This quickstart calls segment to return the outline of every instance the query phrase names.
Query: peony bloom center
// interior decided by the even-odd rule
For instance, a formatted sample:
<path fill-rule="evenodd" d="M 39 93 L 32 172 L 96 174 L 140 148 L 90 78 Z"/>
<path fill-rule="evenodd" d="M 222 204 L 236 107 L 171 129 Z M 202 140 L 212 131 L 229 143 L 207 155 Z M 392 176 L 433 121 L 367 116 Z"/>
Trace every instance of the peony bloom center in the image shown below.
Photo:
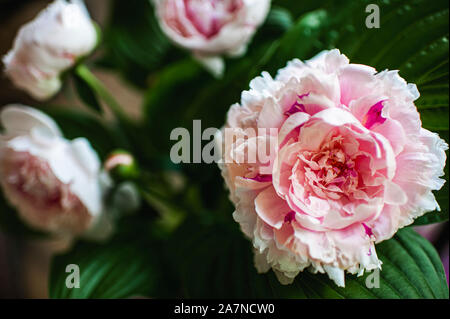
<path fill-rule="evenodd" d="M 339 199 L 342 197 L 349 199 L 358 188 L 358 174 L 355 168 L 355 159 L 347 155 L 343 147 L 343 142 L 341 138 L 337 136 L 330 141 L 324 144 L 321 149 L 317 152 L 304 151 L 298 155 L 298 159 L 293 169 L 293 175 L 297 182 L 306 185 L 305 191 L 309 193 L 324 199 Z"/>

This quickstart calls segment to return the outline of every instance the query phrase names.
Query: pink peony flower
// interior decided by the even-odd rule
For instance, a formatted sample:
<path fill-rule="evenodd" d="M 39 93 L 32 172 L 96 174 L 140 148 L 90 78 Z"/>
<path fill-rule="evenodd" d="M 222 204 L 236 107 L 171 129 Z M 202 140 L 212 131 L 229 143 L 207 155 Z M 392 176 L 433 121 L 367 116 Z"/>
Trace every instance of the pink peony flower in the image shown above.
<path fill-rule="evenodd" d="M 194 56 L 214 74 L 218 76 L 223 73 L 224 65 L 221 55 L 239 56 L 244 54 L 248 43 L 259 25 L 263 23 L 268 13 L 270 6 L 270 0 L 154 0 L 159 23 L 164 33 L 176 44 L 193 52 Z"/>
<path fill-rule="evenodd" d="M 3 189 L 5 196 L 17 210 L 21 218 L 32 227 L 39 230 L 70 236 L 83 234 L 92 237 L 104 237 L 109 233 L 110 227 L 103 215 L 102 193 L 103 189 L 100 172 L 100 163 L 97 155 L 86 139 L 80 138 L 70 141 L 63 138 L 59 129 L 52 119 L 35 109 L 17 105 L 12 105 L 4 108 L 0 114 L 0 119 L 5 131 L 0 137 L 0 184 Z"/>
<path fill-rule="evenodd" d="M 393 236 L 398 229 L 410 224 L 419 216 L 439 208 L 432 191 L 440 189 L 445 182 L 442 178 L 446 157 L 447 145 L 438 135 L 422 128 L 419 114 L 414 104 L 419 95 L 415 84 L 408 84 L 394 71 L 377 72 L 372 67 L 349 63 L 348 59 L 337 50 L 323 52 L 304 63 L 296 59 L 279 71 L 275 79 L 265 72 L 250 82 L 250 91 L 243 91 L 241 105 L 234 104 L 228 113 L 226 126 L 222 133 L 236 135 L 235 139 L 222 138 L 224 152 L 220 167 L 232 200 L 236 207 L 233 217 L 240 224 L 242 231 L 254 242 L 256 267 L 261 273 L 273 268 L 281 283 L 289 283 L 306 267 L 315 272 L 325 273 L 340 286 L 344 286 L 344 272 L 362 275 L 364 271 L 382 267 L 373 245 Z M 261 145 L 270 145 L 270 156 L 263 162 L 258 156 L 255 161 L 248 161 Z M 242 137 L 244 130 L 257 132 L 252 136 Z"/>
<path fill-rule="evenodd" d="M 62 84 L 60 78 L 61 73 L 74 65 L 77 59 L 90 53 L 95 47 L 97 40 L 96 30 L 82 1 L 76 0 L 69 2 L 62 0 L 56 0 L 43 11 L 33 20 L 22 27 L 15 39 L 13 47 L 3 59 L 6 74 L 16 86 L 26 91 L 36 99 L 44 100 L 49 98 L 58 92 Z"/>

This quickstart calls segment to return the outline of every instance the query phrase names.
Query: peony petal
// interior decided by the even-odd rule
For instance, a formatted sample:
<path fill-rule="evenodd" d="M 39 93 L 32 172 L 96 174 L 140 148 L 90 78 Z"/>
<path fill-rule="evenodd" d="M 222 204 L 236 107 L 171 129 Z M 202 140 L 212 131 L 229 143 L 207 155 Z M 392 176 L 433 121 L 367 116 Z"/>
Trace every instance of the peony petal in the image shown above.
<path fill-rule="evenodd" d="M 45 130 L 47 135 L 62 136 L 61 132 L 54 120 L 45 114 L 33 108 L 27 107 L 27 106 L 11 104 L 4 107 L 0 114 L 1 123 L 5 129 L 7 134 L 13 136 L 30 133 L 32 128 L 40 128 Z"/>
<path fill-rule="evenodd" d="M 345 287 L 345 281 L 344 270 L 340 269 L 340 268 L 327 265 L 322 266 L 329 277 L 329 278 L 335 282 L 337 286 L 341 287 Z"/>
<path fill-rule="evenodd" d="M 385 187 L 384 192 L 384 200 L 386 204 L 395 205 L 405 205 L 408 199 L 406 194 L 399 185 L 391 181 L 387 180 L 386 181 L 384 187 Z"/>
<path fill-rule="evenodd" d="M 373 90 L 376 84 L 374 75 L 377 71 L 373 68 L 365 65 L 353 64 L 349 64 L 341 69 L 339 75 L 339 79 L 341 91 L 341 103 L 348 106 L 352 100 L 356 100 L 363 96 L 370 94 Z"/>
<path fill-rule="evenodd" d="M 279 147 L 283 146 L 286 138 L 293 130 L 301 126 L 305 123 L 310 119 L 310 115 L 306 114 L 308 113 L 299 112 L 291 115 L 288 118 L 283 124 L 279 132 L 278 137 L 278 141 Z"/>
<path fill-rule="evenodd" d="M 256 212 L 261 219 L 269 225 L 277 229 L 280 229 L 284 222 L 285 215 L 291 211 L 291 210 L 284 200 L 282 200 L 275 191 L 273 187 L 269 187 L 263 191 L 256 197 L 255 202 L 255 208 Z"/>
<path fill-rule="evenodd" d="M 312 120 L 320 120 L 330 125 L 335 126 L 342 126 L 348 124 L 356 124 L 356 125 L 360 124 L 358 120 L 349 112 L 339 108 L 328 108 L 316 114 L 312 117 Z"/>

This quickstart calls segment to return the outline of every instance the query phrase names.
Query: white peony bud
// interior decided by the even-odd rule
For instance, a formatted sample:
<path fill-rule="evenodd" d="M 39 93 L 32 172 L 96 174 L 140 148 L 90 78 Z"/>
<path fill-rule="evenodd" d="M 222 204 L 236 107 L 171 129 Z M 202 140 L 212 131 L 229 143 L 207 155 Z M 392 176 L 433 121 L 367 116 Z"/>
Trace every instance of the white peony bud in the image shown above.
<path fill-rule="evenodd" d="M 60 78 L 61 73 L 74 65 L 77 59 L 90 53 L 94 48 L 97 42 L 97 33 L 94 25 L 90 18 L 86 8 L 81 0 L 73 0 L 69 2 L 62 0 L 56 0 L 45 9 L 32 21 L 22 26 L 15 39 L 13 47 L 3 59 L 6 74 L 16 86 L 26 91 L 37 100 L 46 100 L 58 92 L 62 84 Z"/>
<path fill-rule="evenodd" d="M 223 55 L 232 56 L 240 56 L 245 53 L 249 42 L 259 26 L 263 23 L 270 9 L 270 0 L 153 0 L 156 6 L 157 17 L 164 33 L 176 44 L 193 52 L 195 58 L 203 64 L 216 76 L 221 76 L 224 68 Z"/>

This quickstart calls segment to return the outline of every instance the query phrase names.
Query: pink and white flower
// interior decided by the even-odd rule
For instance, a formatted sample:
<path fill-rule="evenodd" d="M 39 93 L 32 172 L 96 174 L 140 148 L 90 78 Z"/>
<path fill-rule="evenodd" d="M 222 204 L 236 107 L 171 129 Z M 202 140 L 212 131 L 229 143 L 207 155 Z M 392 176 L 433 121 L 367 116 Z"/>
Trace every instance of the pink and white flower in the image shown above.
<path fill-rule="evenodd" d="M 250 138 L 239 138 L 231 142 L 222 141 L 224 152 L 220 167 L 236 210 L 233 215 L 243 231 L 253 242 L 256 267 L 261 273 L 273 268 L 281 283 L 290 283 L 305 268 L 326 274 L 340 286 L 345 286 L 344 272 L 362 275 L 364 271 L 382 267 L 373 245 L 392 237 L 398 229 L 410 224 L 419 216 L 439 208 L 432 191 L 440 189 L 445 182 L 442 178 L 448 146 L 438 135 L 421 127 L 420 117 L 414 102 L 419 96 L 416 86 L 405 82 L 395 70 L 378 72 L 369 66 L 350 63 L 337 49 L 323 52 L 305 62 L 295 59 L 279 70 L 275 79 L 265 72 L 250 82 L 250 91 L 243 91 L 241 103 L 233 105 L 228 113 L 225 131 L 240 132 L 250 128 L 263 131 Z M 248 162 L 240 160 L 251 156 L 258 144 L 275 146 L 270 149 L 273 160 Z M 275 130 L 264 132 L 263 128 Z"/>
<path fill-rule="evenodd" d="M 101 180 L 100 162 L 96 153 L 85 138 L 78 138 L 70 142 L 64 138 L 55 122 L 46 115 L 35 109 L 19 105 L 10 105 L 1 110 L 0 117 L 1 123 L 5 130 L 0 137 L 0 183 L 6 197 L 24 221 L 35 229 L 57 234 L 73 236 L 82 234 L 87 236 L 100 238 L 105 236 L 112 230 L 103 213 L 103 207 L 102 194 L 104 190 Z"/>
<path fill-rule="evenodd" d="M 86 8 L 81 0 L 73 0 L 69 2 L 62 0 L 56 0 L 45 9 L 32 21 L 22 26 L 15 39 L 13 47 L 3 59 L 6 74 L 16 86 L 26 91 L 37 100 L 46 100 L 58 92 L 62 85 L 60 74 L 74 65 L 77 59 L 90 53 L 94 48 L 97 42 L 97 33 L 94 25 L 90 18 Z"/>
<path fill-rule="evenodd" d="M 221 56 L 240 56 L 245 53 L 248 43 L 257 29 L 264 21 L 270 8 L 270 0 L 154 0 L 158 19 L 163 32 L 176 44 L 193 52 L 194 56 L 214 74 L 218 76 L 223 73 L 224 63 Z"/>

